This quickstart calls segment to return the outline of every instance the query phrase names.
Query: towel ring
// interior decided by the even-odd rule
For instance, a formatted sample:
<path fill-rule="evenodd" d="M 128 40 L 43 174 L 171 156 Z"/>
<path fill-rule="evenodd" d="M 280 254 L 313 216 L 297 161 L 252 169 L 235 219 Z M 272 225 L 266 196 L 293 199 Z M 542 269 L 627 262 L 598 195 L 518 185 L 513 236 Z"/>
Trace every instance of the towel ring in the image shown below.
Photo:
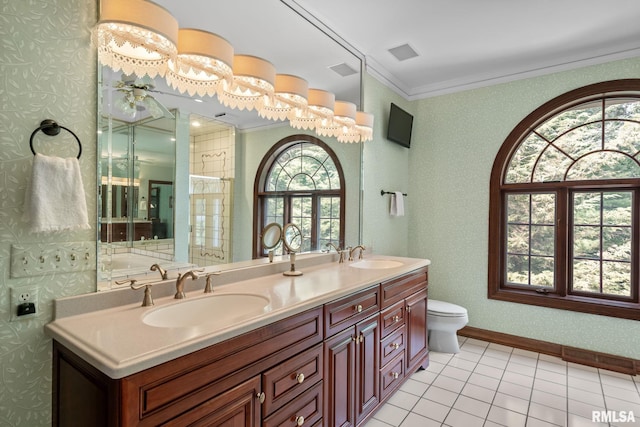
<path fill-rule="evenodd" d="M 61 129 L 63 129 L 70 133 L 76 140 L 78 144 L 79 148 L 77 159 L 81 157 L 82 150 L 82 146 L 80 141 L 76 134 L 69 129 L 65 127 L 61 126 L 55 121 L 51 119 L 46 119 L 41 122 L 40 126 L 33 131 L 30 138 L 30 147 L 33 154 L 36 155 L 36 153 L 33 147 L 33 140 L 36 133 L 41 130 L 47 135 L 51 136 L 55 136 L 59 134 Z"/>

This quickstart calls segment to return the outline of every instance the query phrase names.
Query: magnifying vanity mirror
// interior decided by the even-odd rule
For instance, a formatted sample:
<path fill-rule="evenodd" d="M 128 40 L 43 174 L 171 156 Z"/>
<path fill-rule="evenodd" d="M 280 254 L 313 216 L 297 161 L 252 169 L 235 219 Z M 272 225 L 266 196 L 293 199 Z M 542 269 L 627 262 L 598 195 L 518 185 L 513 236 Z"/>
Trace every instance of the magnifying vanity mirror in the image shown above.
<path fill-rule="evenodd" d="M 289 253 L 295 253 L 300 252 L 302 246 L 302 242 L 303 238 L 302 233 L 300 229 L 297 225 L 292 223 L 287 223 L 283 228 L 283 244 Z"/>
<path fill-rule="evenodd" d="M 282 238 L 282 227 L 277 223 L 270 223 L 263 229 L 262 236 L 262 244 L 264 249 L 268 251 L 268 255 L 270 262 L 273 262 L 274 250 L 280 243 Z"/>
<path fill-rule="evenodd" d="M 252 241 L 253 217 L 253 182 L 257 167 L 270 146 L 282 138 L 301 132 L 282 122 L 275 122 L 259 117 L 255 111 L 231 109 L 220 104 L 215 97 L 190 96 L 172 89 L 162 77 L 129 76 L 101 64 L 98 85 L 99 106 L 98 153 L 98 290 L 114 289 L 116 280 L 149 272 L 150 265 L 157 263 L 167 270 L 248 260 L 252 257 L 253 247 L 245 243 Z M 361 59 L 329 34 L 290 0 L 256 0 L 215 4 L 215 14 L 207 13 L 213 6 L 209 0 L 191 0 L 188 8 L 169 0 L 154 0 L 177 18 L 181 28 L 198 28 L 221 35 L 234 46 L 236 54 L 250 54 L 266 58 L 275 65 L 278 73 L 298 75 L 309 81 L 309 87 L 327 90 L 336 94 L 336 98 L 361 105 Z M 262 234 L 264 249 L 271 252 L 281 241 L 288 252 L 304 251 L 301 229 L 293 223 L 283 227 L 277 224 L 263 229 Z M 360 225 L 359 169 L 351 168 L 354 173 L 345 180 L 354 187 L 346 213 L 346 237 L 351 241 L 359 241 Z M 361 161 L 361 148 L 353 144 L 342 144 L 349 152 L 347 162 Z M 341 70 L 349 69 L 355 72 L 344 77 L 330 68 L 342 64 Z M 273 32 L 273 22 L 289 30 Z M 139 99 L 131 101 L 134 90 Z"/>

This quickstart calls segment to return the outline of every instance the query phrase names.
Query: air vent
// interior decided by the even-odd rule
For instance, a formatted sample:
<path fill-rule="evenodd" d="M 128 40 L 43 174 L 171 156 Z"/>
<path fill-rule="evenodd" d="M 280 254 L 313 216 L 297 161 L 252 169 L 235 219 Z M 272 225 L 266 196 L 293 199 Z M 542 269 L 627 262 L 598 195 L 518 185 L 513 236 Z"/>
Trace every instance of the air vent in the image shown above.
<path fill-rule="evenodd" d="M 417 57 L 418 53 L 408 44 L 404 44 L 399 46 L 392 48 L 388 50 L 398 61 L 403 61 L 412 58 Z"/>
<path fill-rule="evenodd" d="M 338 74 L 343 77 L 345 77 L 356 74 L 359 72 L 347 64 L 345 63 L 341 63 L 339 64 L 328 67 L 332 70 Z"/>

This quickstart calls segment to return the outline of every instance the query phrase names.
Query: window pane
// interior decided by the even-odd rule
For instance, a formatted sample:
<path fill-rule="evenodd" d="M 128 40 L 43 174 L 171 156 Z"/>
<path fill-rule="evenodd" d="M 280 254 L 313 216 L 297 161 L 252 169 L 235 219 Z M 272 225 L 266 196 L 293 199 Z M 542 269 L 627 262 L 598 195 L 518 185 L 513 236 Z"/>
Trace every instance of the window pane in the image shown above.
<path fill-rule="evenodd" d="M 573 281 L 571 287 L 573 291 L 613 295 L 630 296 L 631 292 L 632 228 L 631 224 L 632 212 L 632 193 L 627 191 L 619 192 L 578 192 L 573 194 L 573 206 L 575 222 L 581 219 L 591 225 L 573 225 Z"/>
<path fill-rule="evenodd" d="M 555 194 L 531 194 L 531 221 L 533 224 L 546 225 L 555 225 Z"/>
<path fill-rule="evenodd" d="M 605 294 L 618 295 L 629 297 L 631 296 L 631 264 L 624 262 L 603 262 L 603 291 Z"/>
<path fill-rule="evenodd" d="M 553 256 L 555 247 L 555 227 L 551 226 L 531 226 L 531 254 Z"/>
<path fill-rule="evenodd" d="M 575 160 L 582 156 L 594 151 L 602 150 L 602 126 L 600 122 L 578 127 L 560 136 L 554 143 L 558 148 Z"/>
<path fill-rule="evenodd" d="M 532 194 L 511 194 L 507 196 L 507 210 L 509 214 L 507 226 L 507 267 L 506 275 L 508 283 L 522 285 L 554 287 L 555 267 L 555 235 L 556 231 L 555 222 L 555 194 L 547 193 L 534 193 Z"/>
<path fill-rule="evenodd" d="M 530 134 L 520 145 L 510 161 L 505 180 L 508 183 L 515 183 L 530 182 L 535 162 L 548 144 L 545 140 L 534 134 Z"/>
<path fill-rule="evenodd" d="M 530 215 L 529 211 L 530 207 L 530 194 L 509 194 L 507 197 L 507 201 L 508 223 L 528 223 Z"/>
<path fill-rule="evenodd" d="M 640 101 L 637 99 L 632 99 L 617 98 L 606 100 L 605 107 L 605 119 L 615 118 L 640 121 Z"/>
<path fill-rule="evenodd" d="M 526 225 L 508 225 L 508 241 L 507 250 L 509 253 L 520 254 L 529 254 L 529 227 Z"/>
<path fill-rule="evenodd" d="M 583 157 L 573 165 L 567 175 L 567 180 L 613 179 L 618 178 L 635 178 L 640 177 L 640 167 L 635 160 L 621 153 L 608 151 L 595 152 Z"/>
<path fill-rule="evenodd" d="M 588 292 L 600 292 L 600 261 L 584 260 L 574 260 L 573 267 L 573 284 L 572 289 L 577 291 Z"/>
<path fill-rule="evenodd" d="M 574 246 L 573 244 L 574 257 L 579 258 L 599 259 L 600 251 L 600 228 L 591 226 L 576 226 L 574 229 Z"/>
<path fill-rule="evenodd" d="M 601 193 L 575 193 L 573 199 L 574 209 L 573 213 L 574 215 L 574 224 L 579 225 L 587 225 L 600 224 L 601 202 Z"/>
<path fill-rule="evenodd" d="M 603 224 L 608 225 L 632 225 L 632 213 L 631 209 L 632 203 L 632 192 L 614 192 L 612 193 L 605 193 L 603 199 Z"/>
<path fill-rule="evenodd" d="M 529 285 L 529 256 L 511 255 L 507 255 L 507 282 L 513 284 L 518 284 Z"/>
<path fill-rule="evenodd" d="M 576 127 L 602 118 L 602 109 L 599 102 L 589 102 L 572 108 L 561 113 L 551 118 L 536 129 L 537 132 L 547 139 L 551 141 L 555 139 L 564 132 Z"/>
<path fill-rule="evenodd" d="M 603 258 L 607 260 L 625 261 L 630 263 L 631 259 L 631 227 L 604 227 L 603 232 Z"/>
<path fill-rule="evenodd" d="M 605 148 L 611 150 L 616 150 L 621 151 L 632 156 L 636 154 L 640 149 L 640 123 L 620 120 L 613 120 L 605 123 Z"/>
<path fill-rule="evenodd" d="M 540 160 L 536 167 L 533 178 L 533 182 L 563 181 L 566 171 L 572 163 L 572 159 L 562 152 L 553 146 L 549 146 L 544 152 L 540 158 Z"/>
<path fill-rule="evenodd" d="M 531 285 L 535 286 L 552 287 L 554 286 L 554 271 L 555 263 L 553 257 L 537 257 L 535 256 L 531 258 Z"/>

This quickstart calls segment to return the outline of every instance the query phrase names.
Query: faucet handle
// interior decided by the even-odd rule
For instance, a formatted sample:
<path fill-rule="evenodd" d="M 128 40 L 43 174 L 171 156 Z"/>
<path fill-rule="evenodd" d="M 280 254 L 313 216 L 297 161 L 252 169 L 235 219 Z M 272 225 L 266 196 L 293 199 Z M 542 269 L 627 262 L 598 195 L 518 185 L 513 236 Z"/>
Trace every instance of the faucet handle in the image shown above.
<path fill-rule="evenodd" d="M 213 292 L 212 285 L 212 276 L 220 275 L 222 272 L 220 271 L 219 271 L 207 274 L 206 278 L 206 282 L 205 286 L 204 293 L 211 293 Z"/>
<path fill-rule="evenodd" d="M 141 306 L 145 307 L 154 305 L 154 303 L 151 294 L 151 289 L 152 283 L 145 283 L 136 285 L 137 279 L 127 279 L 122 281 L 116 281 L 115 283 L 119 285 L 129 283 L 132 290 L 138 290 L 143 287 L 145 288 L 144 293 L 144 297 Z"/>

